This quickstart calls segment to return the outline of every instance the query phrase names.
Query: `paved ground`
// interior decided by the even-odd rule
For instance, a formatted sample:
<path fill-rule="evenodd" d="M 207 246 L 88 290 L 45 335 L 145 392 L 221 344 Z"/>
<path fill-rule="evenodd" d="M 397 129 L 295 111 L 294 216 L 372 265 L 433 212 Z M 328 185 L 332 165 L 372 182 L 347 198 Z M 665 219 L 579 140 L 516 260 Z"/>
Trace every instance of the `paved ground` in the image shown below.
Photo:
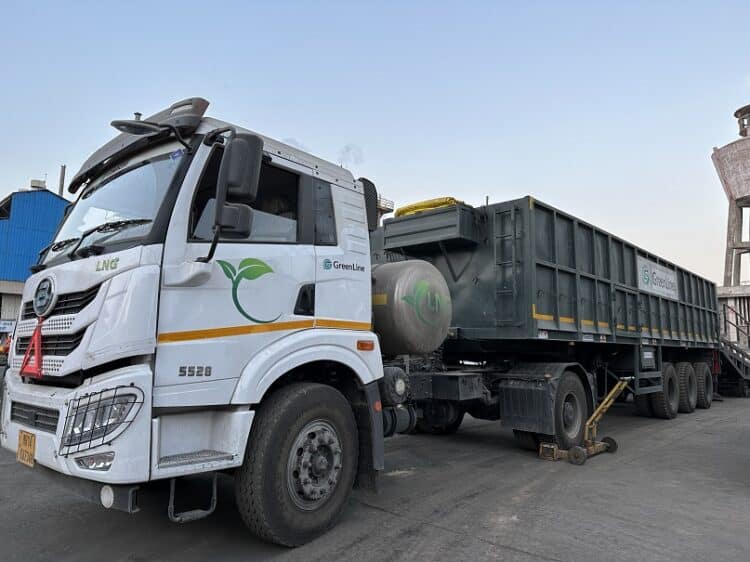
<path fill-rule="evenodd" d="M 163 488 L 148 493 L 142 513 L 132 516 L 103 510 L 47 486 L 6 451 L 0 452 L 0 560 L 175 560 L 186 561 L 275 559 L 282 560 L 469 560 L 492 559 L 515 560 L 748 560 L 750 548 L 750 448 L 746 447 L 750 424 L 750 400 L 730 399 L 709 409 L 668 422 L 635 417 L 628 406 L 620 405 L 608 416 L 604 429 L 619 440 L 620 452 L 591 459 L 584 467 L 542 461 L 514 447 L 512 435 L 495 423 L 468 420 L 454 437 L 402 436 L 388 441 L 386 451 L 387 472 L 382 479 L 382 494 L 375 496 L 356 492 L 340 525 L 326 536 L 298 550 L 280 549 L 258 541 L 244 531 L 233 505 L 231 479 L 222 480 L 218 512 L 208 519 L 179 527 L 168 522 Z"/>

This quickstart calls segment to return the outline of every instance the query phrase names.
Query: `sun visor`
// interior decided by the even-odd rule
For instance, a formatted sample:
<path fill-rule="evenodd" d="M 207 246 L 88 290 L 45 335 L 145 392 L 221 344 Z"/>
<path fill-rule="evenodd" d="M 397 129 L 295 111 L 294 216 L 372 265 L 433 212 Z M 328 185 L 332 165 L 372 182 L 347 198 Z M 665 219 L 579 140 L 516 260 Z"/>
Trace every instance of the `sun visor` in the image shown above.
<path fill-rule="evenodd" d="M 156 141 L 170 136 L 170 130 L 147 136 L 132 135 L 124 133 L 120 134 L 100 148 L 88 158 L 71 181 L 67 191 L 74 193 L 85 183 L 98 174 L 105 168 L 116 161 L 125 157 Z M 209 103 L 206 99 L 195 97 L 183 100 L 145 119 L 145 121 L 176 127 L 184 137 L 191 135 L 198 127 Z"/>

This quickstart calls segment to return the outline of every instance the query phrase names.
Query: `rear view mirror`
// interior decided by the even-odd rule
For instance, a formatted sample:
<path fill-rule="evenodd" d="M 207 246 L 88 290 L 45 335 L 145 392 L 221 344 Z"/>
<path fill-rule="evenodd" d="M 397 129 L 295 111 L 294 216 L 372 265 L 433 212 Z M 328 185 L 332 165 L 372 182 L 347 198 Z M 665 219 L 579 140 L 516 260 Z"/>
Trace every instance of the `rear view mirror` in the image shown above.
<path fill-rule="evenodd" d="M 218 175 L 217 192 L 223 191 L 226 198 L 246 204 L 252 204 L 256 198 L 263 153 L 263 141 L 259 136 L 243 133 L 237 133 L 231 137 L 224 151 Z"/>
<path fill-rule="evenodd" d="M 263 140 L 258 136 L 246 133 L 233 133 L 229 139 L 224 149 L 217 180 L 214 225 L 214 234 L 209 253 L 205 258 L 200 258 L 199 261 L 207 262 L 211 260 L 218 242 L 220 233 L 224 232 L 231 237 L 247 237 L 250 233 L 252 218 L 252 210 L 249 205 L 256 199 L 263 156 Z M 227 203 L 228 198 L 231 202 Z"/>
<path fill-rule="evenodd" d="M 249 205 L 225 203 L 221 217 L 220 228 L 223 235 L 232 238 L 246 238 L 250 236 L 252 226 L 253 212 Z"/>

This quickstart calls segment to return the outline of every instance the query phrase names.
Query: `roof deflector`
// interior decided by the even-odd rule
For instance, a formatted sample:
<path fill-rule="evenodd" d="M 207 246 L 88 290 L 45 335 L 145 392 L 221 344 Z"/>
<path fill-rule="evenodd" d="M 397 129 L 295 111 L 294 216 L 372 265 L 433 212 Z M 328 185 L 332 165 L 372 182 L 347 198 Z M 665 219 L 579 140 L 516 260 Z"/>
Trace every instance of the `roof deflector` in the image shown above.
<path fill-rule="evenodd" d="M 69 193 L 75 193 L 81 186 L 100 173 L 103 169 L 154 142 L 168 137 L 171 133 L 167 128 L 161 133 L 145 136 L 134 135 L 122 133 L 101 147 L 86 160 L 72 180 L 68 188 Z M 194 97 L 180 101 L 161 111 L 145 119 L 145 121 L 175 127 L 184 138 L 192 135 L 199 125 L 204 114 L 210 102 L 200 97 Z"/>

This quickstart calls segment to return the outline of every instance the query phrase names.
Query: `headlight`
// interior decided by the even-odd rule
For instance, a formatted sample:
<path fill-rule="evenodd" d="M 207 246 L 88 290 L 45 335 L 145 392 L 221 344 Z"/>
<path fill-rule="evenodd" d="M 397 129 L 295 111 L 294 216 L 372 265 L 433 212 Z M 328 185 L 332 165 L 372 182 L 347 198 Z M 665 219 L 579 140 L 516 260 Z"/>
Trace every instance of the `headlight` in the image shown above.
<path fill-rule="evenodd" d="M 110 469 L 115 457 L 115 453 L 110 451 L 111 452 L 99 453 L 81 457 L 75 459 L 77 465 L 82 469 L 100 471 L 106 471 Z"/>
<path fill-rule="evenodd" d="M 89 449 L 111 441 L 127 427 L 138 412 L 143 401 L 143 393 L 135 387 L 119 387 L 78 397 L 69 404 L 61 447 L 61 454 L 67 454 Z"/>

